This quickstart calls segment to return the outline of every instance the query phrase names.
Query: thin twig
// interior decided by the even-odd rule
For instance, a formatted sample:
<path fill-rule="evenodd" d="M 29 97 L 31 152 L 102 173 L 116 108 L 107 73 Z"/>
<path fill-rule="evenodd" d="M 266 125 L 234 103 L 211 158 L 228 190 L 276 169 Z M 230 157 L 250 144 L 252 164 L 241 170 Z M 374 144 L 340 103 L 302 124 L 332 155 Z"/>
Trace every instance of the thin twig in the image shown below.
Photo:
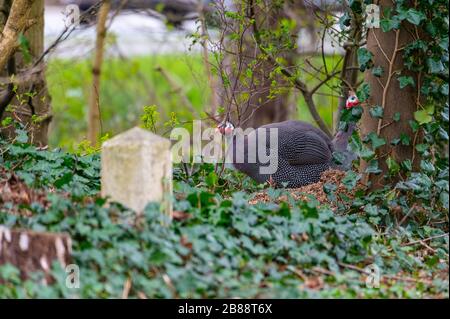
<path fill-rule="evenodd" d="M 389 64 L 389 68 L 385 85 L 383 89 L 381 106 L 383 110 L 385 109 L 388 90 L 390 85 L 390 83 L 395 72 L 393 70 L 396 57 L 398 52 L 399 42 L 400 30 L 396 30 L 395 33 L 395 40 L 394 49 L 392 53 L 392 56 L 390 60 L 388 58 Z M 382 127 L 382 118 L 378 120 L 377 135 L 380 135 Z M 380 50 L 384 52 L 381 46 L 379 46 Z M 374 36 L 377 33 L 373 32 Z"/>
<path fill-rule="evenodd" d="M 423 242 L 427 242 L 435 239 L 444 237 L 449 236 L 449 233 L 444 233 L 446 234 L 442 234 L 434 236 L 424 239 L 414 241 L 403 244 L 400 246 L 408 246 L 422 243 Z"/>

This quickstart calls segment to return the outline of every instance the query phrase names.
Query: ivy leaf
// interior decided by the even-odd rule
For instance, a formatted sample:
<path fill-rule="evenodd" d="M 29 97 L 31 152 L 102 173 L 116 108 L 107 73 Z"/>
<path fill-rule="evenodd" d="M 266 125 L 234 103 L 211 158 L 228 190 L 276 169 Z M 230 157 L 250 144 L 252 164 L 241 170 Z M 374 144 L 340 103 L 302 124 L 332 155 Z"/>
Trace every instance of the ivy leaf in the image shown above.
<path fill-rule="evenodd" d="M 375 154 L 371 149 L 362 144 L 358 134 L 352 134 L 349 141 L 349 146 L 352 151 L 358 156 L 367 161 L 368 161 L 373 158 Z"/>
<path fill-rule="evenodd" d="M 445 83 L 441 86 L 440 91 L 443 95 L 444 95 L 448 96 L 449 94 L 449 84 L 447 83 Z"/>
<path fill-rule="evenodd" d="M 26 143 L 28 142 L 28 138 L 27 131 L 22 129 L 18 129 L 15 131 L 16 135 L 16 139 L 15 137 L 16 142 L 21 143 Z"/>
<path fill-rule="evenodd" d="M 432 116 L 434 113 L 434 105 L 430 105 L 430 106 L 424 109 L 414 112 L 414 119 L 421 125 L 428 123 L 429 123 L 433 120 Z"/>
<path fill-rule="evenodd" d="M 378 214 L 378 210 L 377 206 L 376 206 L 372 204 L 369 204 L 365 206 L 364 210 L 368 215 L 373 216 L 377 216 Z"/>
<path fill-rule="evenodd" d="M 378 174 L 382 172 L 380 168 L 379 170 L 379 165 L 378 160 L 374 159 L 373 159 L 369 161 L 367 166 L 365 170 L 366 173 L 369 173 Z"/>
<path fill-rule="evenodd" d="M 441 127 L 440 129 L 439 127 L 439 135 L 442 139 L 447 141 L 449 140 L 449 136 L 447 131 Z"/>
<path fill-rule="evenodd" d="M 444 108 L 442 112 L 441 113 L 442 118 L 444 122 L 448 123 L 449 121 L 449 110 L 448 103 Z"/>
<path fill-rule="evenodd" d="M 400 138 L 395 138 L 393 139 L 392 139 L 390 144 L 394 146 L 398 145 L 400 142 Z"/>
<path fill-rule="evenodd" d="M 416 148 L 417 151 L 421 154 L 425 153 L 427 151 L 428 147 L 426 144 L 417 144 L 415 148 Z"/>
<path fill-rule="evenodd" d="M 414 120 L 409 120 L 409 122 L 408 122 L 414 133 L 418 131 L 416 130 L 418 130 L 420 126 L 418 122 Z"/>
<path fill-rule="evenodd" d="M 424 160 L 423 159 L 420 163 L 420 167 L 424 172 L 429 173 L 433 173 L 435 170 L 434 165 L 428 161 Z"/>
<path fill-rule="evenodd" d="M 357 91 L 356 94 L 360 102 L 365 102 L 370 96 L 370 87 L 368 83 L 364 83 Z"/>
<path fill-rule="evenodd" d="M 400 21 L 397 16 L 396 18 L 395 15 L 393 18 L 389 18 L 381 19 L 380 22 L 380 26 L 383 32 L 388 32 L 395 29 L 399 29 L 400 25 Z"/>
<path fill-rule="evenodd" d="M 354 118 L 354 119 L 358 120 L 360 119 L 363 112 L 363 108 L 360 106 L 356 106 L 351 109 L 351 113 Z"/>
<path fill-rule="evenodd" d="M 331 183 L 325 183 L 323 187 L 324 192 L 327 194 L 332 194 L 337 188 L 337 186 L 335 184 Z"/>
<path fill-rule="evenodd" d="M 400 164 L 403 169 L 407 171 L 412 171 L 412 163 L 410 159 L 406 159 L 408 160 L 405 160 Z"/>
<path fill-rule="evenodd" d="M 419 25 L 421 22 L 421 21 L 426 19 L 426 17 L 424 13 L 417 10 L 413 8 L 412 8 L 407 11 L 406 16 L 407 21 L 415 25 Z"/>
<path fill-rule="evenodd" d="M 365 48 L 359 48 L 357 52 L 357 57 L 358 63 L 360 67 L 360 71 L 362 72 L 368 69 L 372 66 L 372 62 L 373 54 Z"/>
<path fill-rule="evenodd" d="M 381 66 L 376 66 L 378 67 L 374 67 L 372 70 L 372 74 L 376 77 L 380 77 L 382 76 L 384 71 L 383 70 Z"/>
<path fill-rule="evenodd" d="M 217 185 L 218 181 L 218 177 L 216 173 L 214 172 L 210 172 L 206 178 L 207 185 L 210 187 L 213 187 Z"/>
<path fill-rule="evenodd" d="M 366 137 L 366 141 L 369 140 L 370 140 L 371 143 L 373 148 L 376 149 L 381 146 L 385 145 L 386 143 L 385 139 L 384 138 L 380 138 L 375 132 L 370 132 Z"/>
<path fill-rule="evenodd" d="M 361 14 L 362 12 L 362 2 L 359 0 L 350 0 L 349 2 L 349 6 L 353 12 L 357 14 Z"/>
<path fill-rule="evenodd" d="M 356 187 L 357 182 L 361 179 L 361 175 L 351 170 L 349 171 L 348 171 L 342 180 L 343 185 L 349 190 L 351 190 Z"/>
<path fill-rule="evenodd" d="M 344 154 L 341 152 L 340 152 L 337 151 L 332 153 L 332 159 L 335 164 L 340 165 L 344 163 L 345 159 L 346 159 Z"/>
<path fill-rule="evenodd" d="M 401 89 L 405 88 L 406 86 L 411 85 L 413 87 L 415 86 L 415 82 L 413 78 L 410 76 L 399 76 L 398 79 L 400 86 Z"/>
<path fill-rule="evenodd" d="M 371 116 L 375 118 L 380 118 L 380 120 L 383 116 L 383 108 L 381 106 L 377 105 L 371 108 L 370 108 L 369 112 Z"/>
<path fill-rule="evenodd" d="M 411 138 L 406 134 L 405 133 L 401 133 L 400 136 L 400 140 L 402 145 L 406 146 L 410 145 L 411 141 Z"/>
<path fill-rule="evenodd" d="M 350 26 L 351 20 L 350 14 L 347 12 L 345 12 L 339 19 L 339 24 L 341 29 L 346 29 L 344 28 Z"/>
<path fill-rule="evenodd" d="M 445 209 L 448 210 L 449 208 L 449 193 L 447 192 L 442 192 L 440 195 L 440 201 Z"/>
<path fill-rule="evenodd" d="M 400 166 L 393 158 L 389 156 L 386 160 L 386 163 L 390 174 L 393 175 L 397 174 L 400 170 Z"/>
<path fill-rule="evenodd" d="M 400 112 L 396 112 L 393 116 L 393 121 L 396 122 L 400 121 L 401 116 Z"/>
<path fill-rule="evenodd" d="M 441 60 L 437 60 L 433 58 L 428 58 L 427 61 L 427 65 L 431 74 L 438 74 L 442 73 L 445 69 L 445 68 Z"/>

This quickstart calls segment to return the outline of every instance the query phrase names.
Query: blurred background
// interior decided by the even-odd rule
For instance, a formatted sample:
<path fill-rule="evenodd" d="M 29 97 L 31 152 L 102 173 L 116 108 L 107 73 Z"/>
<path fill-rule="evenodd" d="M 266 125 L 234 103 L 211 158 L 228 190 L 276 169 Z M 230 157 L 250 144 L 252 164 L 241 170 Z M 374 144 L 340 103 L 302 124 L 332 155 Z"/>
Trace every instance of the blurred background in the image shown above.
<path fill-rule="evenodd" d="M 198 40 L 200 25 L 198 21 L 199 8 L 209 14 L 213 9 L 213 1 L 183 0 L 135 0 L 118 10 L 111 10 L 107 25 L 104 59 L 99 94 L 102 134 L 113 135 L 139 123 L 145 106 L 154 106 L 159 114 L 158 134 L 165 134 L 164 124 L 175 112 L 179 122 L 206 117 L 203 111 L 208 110 L 211 99 L 211 87 L 205 74 L 205 64 L 202 58 L 202 47 Z M 86 14 L 86 10 L 96 2 L 92 0 L 45 0 L 45 47 L 49 48 L 58 40 L 58 45 L 45 57 L 47 64 L 47 83 L 52 101 L 53 117 L 50 126 L 49 141 L 50 147 L 62 147 L 71 151 L 86 138 L 89 102 L 92 86 L 92 68 L 96 37 L 96 11 Z M 322 38 L 320 27 L 309 21 L 307 13 L 299 22 L 298 47 L 297 53 L 302 61 L 322 61 L 322 42 L 326 63 L 331 70 L 341 61 L 343 49 L 329 33 Z M 323 86 L 315 96 L 316 108 L 329 127 L 333 127 L 333 115 L 337 111 L 339 97 L 336 92 L 339 83 L 337 79 Z M 69 4 L 77 4 L 86 17 L 79 26 L 63 41 L 57 39 L 66 28 L 64 12 Z M 290 117 L 313 122 L 300 94 L 295 89 L 289 95 Z M 305 72 L 299 76 L 312 85 L 320 80 L 315 74 Z M 213 20 L 208 21 L 208 36 L 212 38 L 218 37 L 219 33 Z M 121 4 L 113 1 L 113 8 Z"/>

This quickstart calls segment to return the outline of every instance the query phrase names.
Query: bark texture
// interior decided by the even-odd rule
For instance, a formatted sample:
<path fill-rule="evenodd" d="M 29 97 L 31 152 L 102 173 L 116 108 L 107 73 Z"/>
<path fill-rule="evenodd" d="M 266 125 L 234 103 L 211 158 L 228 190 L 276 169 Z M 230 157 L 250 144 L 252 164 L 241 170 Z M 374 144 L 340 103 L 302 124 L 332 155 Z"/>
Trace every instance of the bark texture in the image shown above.
<path fill-rule="evenodd" d="M 107 31 L 106 28 L 107 17 L 111 7 L 111 2 L 107 0 L 103 2 L 98 15 L 96 44 L 95 49 L 95 55 L 92 73 L 93 73 L 93 81 L 91 94 L 89 107 L 88 122 L 88 140 L 95 146 L 101 133 L 100 95 L 100 84 L 101 74 L 104 52 L 104 45 Z"/>
<path fill-rule="evenodd" d="M 0 70 L 3 70 L 12 55 L 15 54 L 16 66 L 17 72 L 24 72 L 44 53 L 44 0 L 14 0 L 10 12 L 9 16 L 0 38 Z M 51 118 L 51 113 L 50 98 L 47 88 L 45 78 L 45 68 L 41 66 L 41 71 L 30 80 L 17 83 L 18 89 L 16 93 L 16 97 L 11 103 L 12 112 L 5 112 L 4 116 L 12 116 L 16 121 L 20 122 L 26 127 L 29 132 L 30 142 L 39 146 L 44 146 L 48 144 L 48 129 Z M 22 48 L 22 52 L 18 52 L 18 40 L 22 33 L 28 42 L 28 48 Z M 9 137 L 13 137 L 14 133 L 13 130 L 6 130 L 2 132 Z M 29 55 L 29 59 L 25 58 Z"/>
<path fill-rule="evenodd" d="M 407 23 L 403 23 L 398 31 L 384 32 L 380 29 L 370 29 L 367 40 L 367 49 L 374 54 L 373 61 L 375 66 L 381 66 L 384 71 L 380 78 L 375 77 L 370 70 L 366 72 L 365 79 L 371 88 L 371 95 L 367 105 L 373 106 L 378 105 L 384 109 L 383 119 L 374 118 L 369 114 L 369 110 L 365 108 L 362 118 L 361 132 L 364 137 L 371 132 L 375 132 L 386 141 L 386 145 L 376 149 L 379 160 L 379 167 L 383 172 L 378 175 L 371 174 L 366 177 L 366 182 L 370 180 L 373 190 L 382 186 L 387 182 L 383 177 L 388 171 L 386 160 L 389 156 L 399 163 L 408 159 L 413 160 L 413 167 L 417 167 L 419 159 L 413 148 L 420 138 L 419 134 L 413 132 L 408 122 L 414 119 L 414 114 L 421 100 L 417 87 L 421 81 L 419 74 L 409 72 L 401 73 L 412 76 L 416 84 L 415 88 L 408 86 L 401 89 L 397 78 L 399 71 L 403 70 L 403 47 L 413 41 L 411 30 L 414 30 L 413 26 Z M 405 146 L 400 143 L 394 146 L 389 143 L 394 139 L 399 137 L 402 133 L 408 135 L 411 139 L 411 145 Z M 390 0 L 384 0 L 379 2 L 382 9 L 393 5 Z M 393 121 L 394 114 L 400 112 L 401 119 L 397 122 Z M 362 172 L 367 167 L 365 162 L 361 166 Z"/>

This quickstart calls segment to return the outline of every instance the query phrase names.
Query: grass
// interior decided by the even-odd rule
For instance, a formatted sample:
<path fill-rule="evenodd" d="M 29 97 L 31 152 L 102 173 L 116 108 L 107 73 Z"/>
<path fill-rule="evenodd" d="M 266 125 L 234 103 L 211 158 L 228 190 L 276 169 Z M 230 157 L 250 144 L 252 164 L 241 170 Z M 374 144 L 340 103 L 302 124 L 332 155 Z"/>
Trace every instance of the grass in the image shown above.
<path fill-rule="evenodd" d="M 102 133 L 116 134 L 129 128 L 139 123 L 139 119 L 145 105 L 156 105 L 160 116 L 161 124 L 169 120 L 171 112 L 175 112 L 179 121 L 189 121 L 202 116 L 202 111 L 208 108 L 208 103 L 210 92 L 208 84 L 205 80 L 204 69 L 200 55 L 153 55 L 155 56 L 137 57 L 129 59 L 109 58 L 104 62 L 100 91 L 100 105 L 102 120 Z M 74 61 L 70 60 L 54 59 L 49 62 L 47 73 L 48 86 L 51 94 L 54 117 L 50 133 L 50 146 L 55 147 L 62 147 L 68 150 L 72 150 L 86 137 L 88 104 L 92 81 L 91 64 L 89 60 Z M 315 100 L 320 114 L 331 128 L 333 117 L 333 112 L 337 109 L 338 98 L 329 96 L 332 90 L 325 85 L 318 93 Z M 292 94 L 292 103 L 296 104 L 297 112 L 292 116 L 302 120 L 313 122 L 308 110 L 299 93 Z M 304 72 L 303 80 L 311 86 L 315 85 L 319 80 Z M 327 63 L 330 69 L 336 62 L 338 57 L 327 57 Z M 170 77 L 170 81 L 158 71 L 158 66 Z M 337 81 L 330 81 L 330 85 L 338 85 Z"/>

